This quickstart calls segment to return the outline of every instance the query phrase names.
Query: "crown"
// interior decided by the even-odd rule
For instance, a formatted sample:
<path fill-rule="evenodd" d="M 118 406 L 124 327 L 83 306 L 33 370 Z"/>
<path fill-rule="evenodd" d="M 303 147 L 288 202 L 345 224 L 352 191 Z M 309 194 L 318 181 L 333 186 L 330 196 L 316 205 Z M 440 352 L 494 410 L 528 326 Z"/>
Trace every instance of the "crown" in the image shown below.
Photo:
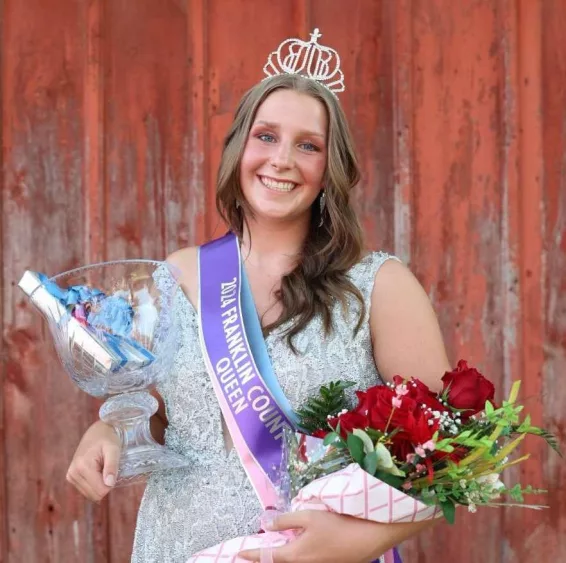
<path fill-rule="evenodd" d="M 282 42 L 277 49 L 268 56 L 267 62 L 263 69 L 267 77 L 283 74 L 295 74 L 315 80 L 325 86 L 334 94 L 345 90 L 343 73 L 340 69 L 340 58 L 337 51 L 319 44 L 318 39 L 322 36 L 317 28 L 310 35 L 310 41 L 306 42 L 295 38 L 290 38 Z"/>

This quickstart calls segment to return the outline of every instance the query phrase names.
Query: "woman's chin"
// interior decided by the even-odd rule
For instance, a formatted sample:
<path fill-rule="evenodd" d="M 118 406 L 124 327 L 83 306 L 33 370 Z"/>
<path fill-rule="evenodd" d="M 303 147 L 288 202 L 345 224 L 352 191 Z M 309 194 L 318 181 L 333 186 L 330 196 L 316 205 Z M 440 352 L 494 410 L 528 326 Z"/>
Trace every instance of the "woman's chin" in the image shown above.
<path fill-rule="evenodd" d="M 263 222 L 282 223 L 292 223 L 301 222 L 301 220 L 309 220 L 309 212 L 298 213 L 296 210 L 281 209 L 273 208 L 259 208 L 254 213 L 256 220 Z"/>

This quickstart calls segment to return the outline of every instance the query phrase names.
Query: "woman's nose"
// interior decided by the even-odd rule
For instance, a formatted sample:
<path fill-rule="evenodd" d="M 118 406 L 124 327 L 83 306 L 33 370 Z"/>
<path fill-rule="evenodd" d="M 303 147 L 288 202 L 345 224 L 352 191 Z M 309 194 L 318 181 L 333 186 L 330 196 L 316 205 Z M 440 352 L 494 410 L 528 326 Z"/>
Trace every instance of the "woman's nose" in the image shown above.
<path fill-rule="evenodd" d="M 284 143 L 280 143 L 272 156 L 271 160 L 271 164 L 274 168 L 279 170 L 283 169 L 287 169 L 291 168 L 293 164 L 292 147 L 289 145 Z"/>

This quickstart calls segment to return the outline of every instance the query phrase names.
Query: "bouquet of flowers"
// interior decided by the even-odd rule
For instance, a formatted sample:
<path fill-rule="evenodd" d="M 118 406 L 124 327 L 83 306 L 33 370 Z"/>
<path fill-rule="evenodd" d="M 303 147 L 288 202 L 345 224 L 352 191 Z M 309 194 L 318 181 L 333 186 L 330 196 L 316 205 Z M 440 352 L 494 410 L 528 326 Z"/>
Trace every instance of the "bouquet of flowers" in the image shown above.
<path fill-rule="evenodd" d="M 442 378 L 443 390 L 435 394 L 421 381 L 413 378 L 408 381 L 396 375 L 393 383 L 356 392 L 359 404 L 352 409 L 348 408 L 345 389 L 352 384 L 339 382 L 321 388 L 319 396 L 310 399 L 306 407 L 299 412 L 302 427 L 310 434 L 323 439 L 324 450 L 309 460 L 304 455 L 304 435 L 295 434 L 288 437 L 287 460 L 288 497 L 305 496 L 304 488 L 317 479 L 329 474 L 328 467 L 357 469 L 428 506 L 437 507 L 449 523 L 454 523 L 456 505 L 465 505 L 472 513 L 480 506 L 518 505 L 523 503 L 525 494 L 545 492 L 518 484 L 507 488 L 498 477 L 504 469 L 527 459 L 528 454 L 511 461 L 509 456 L 528 434 L 539 436 L 559 453 L 555 438 L 548 432 L 532 425 L 529 416 L 521 418 L 522 406 L 516 403 L 521 382 L 513 383 L 508 399 L 500 405 L 494 404 L 494 385 L 462 359 L 454 371 L 448 372 Z M 507 494 L 513 502 L 498 501 Z M 534 509 L 540 506 L 524 505 Z"/>
<path fill-rule="evenodd" d="M 525 506 L 538 509 L 542 506 L 524 504 L 524 494 L 545 492 L 517 484 L 509 488 L 499 479 L 503 469 L 528 459 L 528 454 L 510 461 L 510 456 L 528 434 L 539 436 L 560 454 L 554 435 L 532 425 L 529 416 L 521 417 L 523 406 L 516 404 L 521 382 L 513 383 L 508 399 L 499 404 L 494 403 L 494 385 L 465 361 L 460 361 L 456 369 L 442 376 L 443 388 L 439 393 L 432 392 L 420 379 L 395 377 L 393 383 L 371 387 L 364 391 L 356 391 L 357 405 L 351 406 L 347 391 L 354 383 L 339 381 L 321 387 L 317 396 L 311 398 L 298 413 L 302 432 L 286 432 L 280 487 L 283 510 L 293 511 L 311 509 L 325 510 L 384 523 L 421 521 L 442 516 L 450 523 L 454 523 L 456 506 L 464 504 L 472 513 L 480 506 Z M 233 540 L 200 553 L 189 561 L 207 561 L 206 556 L 221 553 L 221 560 L 237 562 L 236 553 L 243 548 L 265 547 L 283 545 L 289 538 L 275 532 L 241 539 Z M 510 501 L 500 499 L 509 495 Z"/>

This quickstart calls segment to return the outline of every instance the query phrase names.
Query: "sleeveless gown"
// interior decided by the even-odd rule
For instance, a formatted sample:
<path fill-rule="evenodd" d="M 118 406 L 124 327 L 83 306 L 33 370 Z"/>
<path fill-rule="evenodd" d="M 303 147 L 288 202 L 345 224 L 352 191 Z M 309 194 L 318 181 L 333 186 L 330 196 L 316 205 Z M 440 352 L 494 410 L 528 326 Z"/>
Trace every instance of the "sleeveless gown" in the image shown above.
<path fill-rule="evenodd" d="M 165 403 L 169 423 L 165 438 L 168 447 L 187 457 L 191 463 L 189 467 L 155 475 L 148 480 L 138 515 L 132 559 L 132 563 L 185 563 L 188 557 L 203 549 L 230 538 L 257 533 L 261 507 L 234 449 L 227 453 L 224 442 L 221 414 L 200 349 L 197 313 L 180 288 L 175 299 L 176 317 L 179 324 L 179 341 L 173 369 L 159 389 Z M 372 252 L 351 268 L 348 276 L 361 292 L 366 306 L 366 317 L 359 332 L 354 336 L 353 331 L 358 318 L 359 304 L 355 299 L 349 297 L 349 312 L 344 311 L 338 303 L 333 312 L 334 331 L 326 338 L 320 318 L 315 318 L 295 338 L 294 343 L 299 352 L 298 357 L 290 350 L 282 333 L 287 326 L 281 326 L 266 337 L 266 345 L 277 377 L 293 408 L 300 408 L 308 397 L 318 392 L 321 385 L 339 379 L 355 380 L 359 389 L 381 383 L 374 361 L 368 320 L 371 294 L 375 276 L 383 263 L 393 257 L 381 252 Z"/>

